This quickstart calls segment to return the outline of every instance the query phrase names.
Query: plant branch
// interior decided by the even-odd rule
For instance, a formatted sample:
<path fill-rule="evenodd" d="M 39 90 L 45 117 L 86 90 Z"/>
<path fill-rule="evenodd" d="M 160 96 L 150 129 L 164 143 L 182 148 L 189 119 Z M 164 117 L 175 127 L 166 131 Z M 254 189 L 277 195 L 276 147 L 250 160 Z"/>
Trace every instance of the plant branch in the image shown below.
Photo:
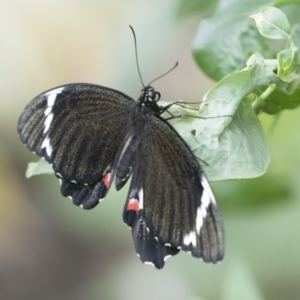
<path fill-rule="evenodd" d="M 252 104 L 252 107 L 254 110 L 258 108 L 263 101 L 268 98 L 271 93 L 276 89 L 276 84 L 272 83 L 273 84 L 270 84 L 266 90 L 258 97 L 257 98 Z"/>

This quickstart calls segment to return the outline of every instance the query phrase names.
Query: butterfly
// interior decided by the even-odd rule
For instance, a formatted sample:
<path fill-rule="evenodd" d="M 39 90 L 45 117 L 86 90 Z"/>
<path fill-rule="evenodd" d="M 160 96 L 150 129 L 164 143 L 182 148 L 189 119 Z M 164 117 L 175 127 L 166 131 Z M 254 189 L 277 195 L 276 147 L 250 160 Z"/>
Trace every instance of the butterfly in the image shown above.
<path fill-rule="evenodd" d="M 119 91 L 98 85 L 83 83 L 75 83 L 60 86 L 42 93 L 36 97 L 26 106 L 19 119 L 17 129 L 22 142 L 33 152 L 51 164 L 56 176 L 61 181 L 61 195 L 71 197 L 74 204 L 85 209 L 92 209 L 105 198 L 113 182 L 117 190 L 121 189 L 131 177 L 131 181 L 123 212 L 123 220 L 131 228 L 135 249 L 142 262 L 153 265 L 159 269 L 163 268 L 167 258 L 175 255 L 182 249 L 197 258 L 201 258 L 206 262 L 216 263 L 224 258 L 224 230 L 221 216 L 211 189 L 197 159 L 185 142 L 168 121 L 161 116 L 168 108 L 157 105 L 161 95 L 150 85 L 144 86 L 137 101 Z"/>

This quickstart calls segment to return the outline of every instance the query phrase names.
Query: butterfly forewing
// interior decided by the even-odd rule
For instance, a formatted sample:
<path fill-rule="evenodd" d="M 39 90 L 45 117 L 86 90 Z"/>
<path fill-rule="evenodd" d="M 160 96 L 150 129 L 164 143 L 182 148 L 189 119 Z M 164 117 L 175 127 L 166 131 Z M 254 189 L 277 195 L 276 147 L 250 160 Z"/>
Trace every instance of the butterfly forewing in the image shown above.
<path fill-rule="evenodd" d="M 135 103 L 133 99 L 117 91 L 99 86 L 88 84 L 73 84 L 59 87 L 43 93 L 30 102 L 20 117 L 18 125 L 18 131 L 22 140 L 28 147 L 32 151 L 41 157 L 45 157 L 48 162 L 52 164 L 55 171 L 61 178 L 81 184 L 94 183 L 101 178 L 106 168 L 111 164 L 118 149 L 128 130 L 132 105 Z"/>
<path fill-rule="evenodd" d="M 111 184 L 113 162 L 116 154 L 125 137 L 130 126 L 132 109 L 135 103 L 133 99 L 115 90 L 91 84 L 71 84 L 52 89 L 39 95 L 29 103 L 21 115 L 18 124 L 18 131 L 21 138 L 28 148 L 51 163 L 56 175 L 61 180 L 61 191 L 64 196 L 70 196 L 74 204 L 86 209 L 90 209 L 96 206 L 106 195 Z"/>
<path fill-rule="evenodd" d="M 157 116 L 153 115 L 148 118 L 145 126 L 142 139 L 142 168 L 144 203 L 144 213 L 147 225 L 152 233 L 163 243 L 189 251 L 194 256 L 210 262 L 216 262 L 222 259 L 224 254 L 224 233 L 222 220 L 213 195 L 209 185 L 196 159 L 186 144 L 172 127 L 165 121 Z"/>

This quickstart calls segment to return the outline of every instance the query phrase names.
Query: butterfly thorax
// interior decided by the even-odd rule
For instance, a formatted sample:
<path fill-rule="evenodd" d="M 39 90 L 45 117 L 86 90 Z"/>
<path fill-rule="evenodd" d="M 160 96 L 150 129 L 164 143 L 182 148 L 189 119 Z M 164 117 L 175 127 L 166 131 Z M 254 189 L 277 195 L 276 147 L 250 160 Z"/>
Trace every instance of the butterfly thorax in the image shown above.
<path fill-rule="evenodd" d="M 153 111 L 158 114 L 160 113 L 160 107 L 157 103 L 158 100 L 159 102 L 160 96 L 161 96 L 159 92 L 155 91 L 155 89 L 154 88 L 150 86 L 146 86 L 141 90 L 141 94 L 138 100 L 137 106 L 142 107 L 149 108 Z"/>

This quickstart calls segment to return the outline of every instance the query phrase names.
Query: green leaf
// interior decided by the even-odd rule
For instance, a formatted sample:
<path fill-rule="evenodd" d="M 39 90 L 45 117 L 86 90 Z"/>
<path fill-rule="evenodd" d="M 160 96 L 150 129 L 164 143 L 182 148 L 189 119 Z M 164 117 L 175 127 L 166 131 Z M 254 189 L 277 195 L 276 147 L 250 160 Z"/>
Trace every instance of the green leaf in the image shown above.
<path fill-rule="evenodd" d="M 300 104 L 300 88 L 299 88 L 295 90 L 290 94 L 289 94 L 281 90 L 277 89 L 263 102 L 259 108 L 265 112 L 269 114 L 275 114 L 285 109 L 293 109 L 297 108 Z"/>
<path fill-rule="evenodd" d="M 26 178 L 29 178 L 35 175 L 46 174 L 54 174 L 54 172 L 51 166 L 48 162 L 43 159 L 41 159 L 37 162 L 33 162 L 29 163 L 26 172 Z"/>
<path fill-rule="evenodd" d="M 239 258 L 235 255 L 235 260 L 230 263 L 226 273 L 224 279 L 222 294 L 221 300 L 263 300 L 264 298 L 255 280 L 253 275 L 244 261 Z"/>
<path fill-rule="evenodd" d="M 226 76 L 209 91 L 204 98 L 197 118 L 193 117 L 176 120 L 173 125 L 179 133 L 189 145 L 196 156 L 203 161 L 201 164 L 209 180 L 220 180 L 240 178 L 250 178 L 260 176 L 265 172 L 269 162 L 269 157 L 263 131 L 260 123 L 253 111 L 250 101 L 245 99 L 245 96 L 258 88 L 280 80 L 264 61 L 260 55 L 254 55 L 250 60 L 251 63 L 248 68 L 234 74 Z"/>
<path fill-rule="evenodd" d="M 216 199 L 223 199 L 219 204 L 221 211 L 226 214 L 226 212 L 233 212 L 238 215 L 251 213 L 255 213 L 264 209 L 274 209 L 274 207 L 282 205 L 287 205 L 287 199 L 290 199 L 292 194 L 290 186 L 292 184 L 285 174 L 273 175 L 268 172 L 261 177 L 245 180 L 239 180 L 231 181 L 229 190 L 219 184 L 218 188 L 216 191 Z M 243 201 L 240 201 L 240 197 L 234 198 L 231 195 L 243 195 Z"/>
<path fill-rule="evenodd" d="M 260 33 L 265 37 L 272 39 L 282 39 L 291 40 L 291 28 L 288 20 L 285 14 L 280 10 L 274 7 L 267 7 L 262 9 L 259 13 L 251 16 L 250 18 L 254 19 L 255 22 Z"/>
<path fill-rule="evenodd" d="M 297 76 L 294 72 L 298 69 L 299 65 L 299 52 L 298 48 L 294 47 L 292 48 L 286 49 L 281 51 L 277 54 L 278 64 L 278 75 L 282 80 L 286 82 L 291 82 L 294 78 L 295 80 Z"/>
<path fill-rule="evenodd" d="M 300 14 L 300 2 L 299 0 L 295 0 L 291 2 L 295 4 L 281 7 L 282 5 L 280 7 L 285 14 L 287 16 L 292 29 L 292 36 L 296 47 L 298 47 L 299 50 L 300 48 L 300 28 L 299 24 L 300 22 L 299 18 Z"/>
<path fill-rule="evenodd" d="M 249 15 L 256 12 L 265 4 L 271 5 L 269 0 L 246 0 L 242 1 L 238 0 L 221 0 L 215 14 L 208 18 L 204 19 L 201 23 L 192 47 L 194 57 L 197 63 L 204 73 L 215 80 L 220 80 L 225 76 L 240 70 L 244 67 L 245 62 L 252 53 L 259 52 L 265 57 L 271 58 L 275 55 L 275 51 L 271 47 L 269 41 L 260 35 L 254 23 L 249 20 Z"/>
<path fill-rule="evenodd" d="M 196 15 L 197 14 L 201 16 L 207 16 L 211 15 L 214 11 L 216 7 L 218 0 L 213 0 L 209 1 L 205 0 L 180 0 L 177 10 L 177 17 L 179 18 L 188 17 L 192 15 Z"/>

